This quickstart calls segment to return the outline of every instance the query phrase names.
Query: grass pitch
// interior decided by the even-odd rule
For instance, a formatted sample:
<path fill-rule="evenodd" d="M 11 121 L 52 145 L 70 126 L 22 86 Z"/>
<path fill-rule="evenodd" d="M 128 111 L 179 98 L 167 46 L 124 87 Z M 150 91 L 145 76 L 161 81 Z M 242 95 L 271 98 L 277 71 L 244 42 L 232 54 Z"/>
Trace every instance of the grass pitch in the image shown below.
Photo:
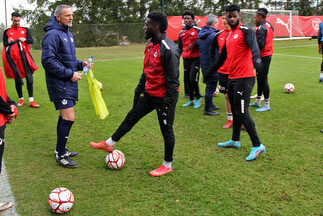
<path fill-rule="evenodd" d="M 258 113 L 250 106 L 250 112 L 255 122 L 260 139 L 268 151 L 253 162 L 245 162 L 252 146 L 248 134 L 242 131 L 240 149 L 224 149 L 217 147 L 217 143 L 231 138 L 232 129 L 226 130 L 221 128 L 226 121 L 224 98 L 221 94 L 214 98 L 214 103 L 221 106 L 219 116 L 204 116 L 202 107 L 198 109 L 180 106 L 187 102 L 181 90 L 177 107 L 174 127 L 176 141 L 173 166 L 174 172 L 158 178 L 149 176 L 149 172 L 163 162 L 164 147 L 155 112 L 144 117 L 115 147 L 126 155 L 126 165 L 119 171 L 108 170 L 104 165 L 105 152 L 95 150 L 89 146 L 89 141 L 98 141 L 109 138 L 121 123 L 132 106 L 133 93 L 142 72 L 144 44 L 103 48 L 89 48 L 77 49 L 78 59 L 85 60 L 93 54 L 95 60 L 94 75 L 104 85 L 102 93 L 111 115 L 101 121 L 95 114 L 89 91 L 86 77 L 79 82 L 79 100 L 76 106 L 76 121 L 70 133 L 68 144 L 69 149 L 81 153 L 75 160 L 80 166 L 75 169 L 62 168 L 55 162 L 54 151 L 56 143 L 56 126 L 58 115 L 48 97 L 45 81 L 44 71 L 40 64 L 41 51 L 33 49 L 32 54 L 39 68 L 34 75 L 34 98 L 41 108 L 35 109 L 26 106 L 20 107 L 18 119 L 6 129 L 6 146 L 4 158 L 19 214 L 36 216 L 53 215 L 47 204 L 48 195 L 55 187 L 65 187 L 71 190 L 76 198 L 72 210 L 65 215 L 202 215 L 322 215 L 322 153 L 323 134 L 319 131 L 323 129 L 322 118 L 322 83 L 318 82 L 321 60 L 321 56 L 317 54 L 317 43 L 314 39 L 300 41 L 279 41 L 274 43 L 275 53 L 272 59 L 269 76 L 271 92 L 271 112 Z M 9 96 L 18 101 L 13 79 L 6 81 Z M 293 83 L 297 90 L 292 94 L 285 94 L 283 88 L 287 82 Z M 27 88 L 23 85 L 24 97 L 28 100 Z M 201 81 L 200 88 L 203 94 L 205 86 Z M 181 64 L 181 84 L 183 80 L 183 68 Z"/>

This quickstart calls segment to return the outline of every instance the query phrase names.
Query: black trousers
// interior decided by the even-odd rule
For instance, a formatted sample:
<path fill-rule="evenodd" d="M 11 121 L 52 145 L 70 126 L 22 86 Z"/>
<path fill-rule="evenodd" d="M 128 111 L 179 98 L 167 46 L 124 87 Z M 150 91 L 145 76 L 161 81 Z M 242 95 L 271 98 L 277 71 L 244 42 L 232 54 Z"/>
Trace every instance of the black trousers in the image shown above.
<path fill-rule="evenodd" d="M 112 140 L 116 141 L 116 142 L 120 140 L 126 133 L 130 131 L 137 122 L 146 115 L 153 111 L 155 109 L 157 112 L 158 119 L 161 131 L 164 139 L 164 143 L 165 151 L 164 160 L 168 162 L 173 162 L 173 152 L 175 143 L 175 139 L 173 129 L 173 125 L 175 114 L 175 109 L 178 97 L 177 95 L 176 99 L 173 103 L 168 110 L 168 116 L 166 120 L 167 124 L 164 124 L 163 119 L 159 111 L 162 105 L 164 98 L 160 97 L 151 97 L 148 93 L 144 92 L 140 97 L 138 101 L 135 106 L 131 109 L 127 115 L 124 120 L 116 131 L 112 136 Z"/>
<path fill-rule="evenodd" d="M 258 147 L 261 143 L 257 134 L 254 122 L 250 115 L 248 111 L 250 101 L 250 97 L 255 81 L 255 77 L 249 77 L 251 78 L 229 79 L 228 84 L 228 95 L 232 110 L 233 116 L 233 128 L 232 141 L 240 141 L 240 135 L 242 123 L 245 126 L 246 130 L 249 135 L 251 140 L 254 147 Z"/>
<path fill-rule="evenodd" d="M 0 127 L 0 175 L 1 173 L 2 163 L 2 159 L 4 151 L 5 146 L 4 131 L 5 133 L 6 124 L 4 124 L 4 125 Z"/>
<path fill-rule="evenodd" d="M 264 98 L 267 99 L 269 98 L 270 90 L 268 82 L 268 78 L 269 68 L 271 62 L 271 58 L 272 56 L 261 57 L 263 64 L 263 70 L 259 71 L 260 70 L 255 71 L 257 72 L 257 92 L 258 96 L 262 96 L 260 95 L 264 94 Z"/>
<path fill-rule="evenodd" d="M 186 83 L 188 92 L 190 99 L 190 100 L 194 100 L 194 95 L 196 99 L 200 99 L 199 84 L 198 86 L 199 80 L 199 76 L 200 62 L 200 58 L 195 58 L 193 59 L 184 59 L 184 63 L 183 61 L 184 67 L 184 83 Z"/>

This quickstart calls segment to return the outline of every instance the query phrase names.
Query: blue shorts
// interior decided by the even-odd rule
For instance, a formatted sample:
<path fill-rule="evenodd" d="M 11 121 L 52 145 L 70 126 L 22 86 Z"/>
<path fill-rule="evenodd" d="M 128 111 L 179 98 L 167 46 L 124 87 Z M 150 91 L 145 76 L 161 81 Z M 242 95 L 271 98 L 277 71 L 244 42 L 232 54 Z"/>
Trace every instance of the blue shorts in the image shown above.
<path fill-rule="evenodd" d="M 54 102 L 54 103 L 56 110 L 66 109 L 74 106 L 75 104 L 76 106 L 76 101 L 71 99 L 60 99 L 60 101 L 58 102 Z"/>

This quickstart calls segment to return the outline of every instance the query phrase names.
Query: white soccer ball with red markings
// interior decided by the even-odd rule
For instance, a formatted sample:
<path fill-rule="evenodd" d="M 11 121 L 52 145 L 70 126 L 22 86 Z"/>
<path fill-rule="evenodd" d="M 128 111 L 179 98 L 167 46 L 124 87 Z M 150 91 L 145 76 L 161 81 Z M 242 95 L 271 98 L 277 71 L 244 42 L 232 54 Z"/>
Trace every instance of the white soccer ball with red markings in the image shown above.
<path fill-rule="evenodd" d="M 48 199 L 48 203 L 52 211 L 58 214 L 62 214 L 69 211 L 72 207 L 74 203 L 74 197 L 72 193 L 69 189 L 62 187 L 58 187 L 60 188 L 55 188 L 50 194 Z"/>
<path fill-rule="evenodd" d="M 285 92 L 288 93 L 293 93 L 295 89 L 295 86 L 293 84 L 289 83 L 287 83 L 284 87 Z"/>
<path fill-rule="evenodd" d="M 120 151 L 119 150 L 115 150 L 112 152 L 107 154 L 106 158 L 105 159 L 106 166 L 110 169 L 117 170 L 122 168 L 125 162 L 125 158 L 124 154 Z"/>

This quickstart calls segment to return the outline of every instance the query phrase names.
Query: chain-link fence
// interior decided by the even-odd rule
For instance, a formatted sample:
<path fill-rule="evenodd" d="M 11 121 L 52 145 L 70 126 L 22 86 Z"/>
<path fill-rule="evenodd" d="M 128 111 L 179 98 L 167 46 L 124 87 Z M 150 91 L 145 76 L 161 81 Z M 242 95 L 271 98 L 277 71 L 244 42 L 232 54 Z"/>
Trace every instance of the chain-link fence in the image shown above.
<path fill-rule="evenodd" d="M 127 24 L 108 24 L 104 25 L 98 24 L 74 24 L 70 29 L 74 37 L 75 41 L 76 47 L 86 47 L 109 46 L 118 45 L 123 42 L 138 43 L 142 43 L 146 42 L 143 29 L 144 23 L 131 23 Z M 43 25 L 32 27 L 30 29 L 34 40 L 33 49 L 41 49 L 41 43 L 45 33 L 43 29 Z M 1 44 L 3 37 L 3 31 L 1 31 L 0 35 Z"/>

